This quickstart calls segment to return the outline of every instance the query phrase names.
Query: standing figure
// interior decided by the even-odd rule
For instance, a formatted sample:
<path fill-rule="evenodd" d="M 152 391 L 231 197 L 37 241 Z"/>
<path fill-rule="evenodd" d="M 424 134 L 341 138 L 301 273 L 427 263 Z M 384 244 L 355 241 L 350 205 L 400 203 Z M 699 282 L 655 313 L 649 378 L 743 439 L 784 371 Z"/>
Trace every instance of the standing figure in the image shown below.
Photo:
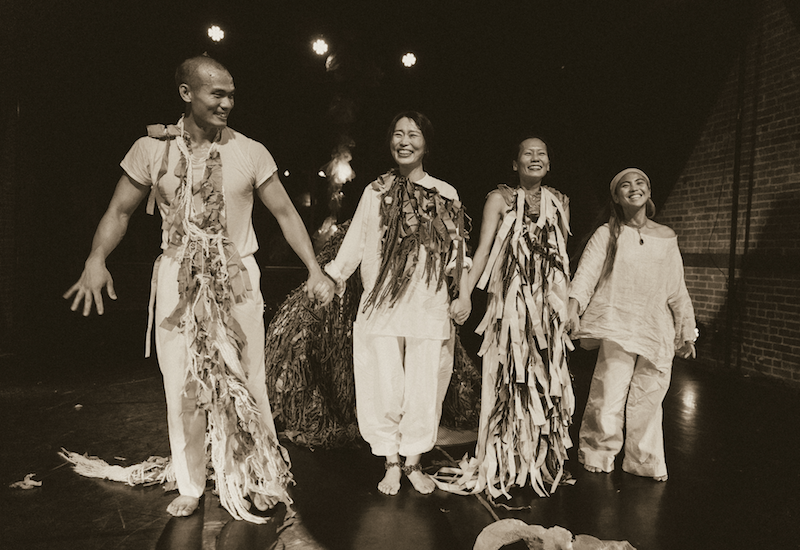
<path fill-rule="evenodd" d="M 574 409 L 574 399 L 566 351 L 573 349 L 566 332 L 569 267 L 566 245 L 569 228 L 569 198 L 553 188 L 542 185 L 542 180 L 551 168 L 547 143 L 532 135 L 518 143 L 512 166 L 518 177 L 517 186 L 500 185 L 488 195 L 485 203 L 479 243 L 469 275 L 469 290 L 478 286 L 489 293 L 485 316 L 475 332 L 485 335 L 479 353 L 484 358 L 480 421 L 475 457 L 468 464 L 462 463 L 460 478 L 448 484 L 456 489 L 479 492 L 485 489 L 492 497 L 507 496 L 512 485 L 523 486 L 529 481 L 539 496 L 550 494 L 565 477 L 564 465 L 571 442 L 568 431 Z"/>
<path fill-rule="evenodd" d="M 263 145 L 226 126 L 235 99 L 232 75 L 218 61 L 202 56 L 185 60 L 176 70 L 176 84 L 186 111 L 176 125 L 149 125 L 148 135 L 136 141 L 121 163 L 124 172 L 96 231 L 90 253 L 79 281 L 63 297 L 74 297 L 71 308 L 75 312 L 83 300 L 83 315 L 90 315 L 93 302 L 99 315 L 104 313 L 102 288 L 115 300 L 113 280 L 104 262 L 125 234 L 131 214 L 149 192 L 148 213 L 157 203 L 162 220 L 162 254 L 154 265 L 148 333 L 155 320 L 155 344 L 164 381 L 172 462 L 180 495 L 166 509 L 176 517 L 194 513 L 206 486 L 206 470 L 210 455 L 221 503 L 236 518 L 259 522 L 266 520 L 249 512 L 251 503 L 263 511 L 278 502 L 292 503 L 286 489 L 292 479 L 288 456 L 277 440 L 265 386 L 263 301 L 260 289 L 260 272 L 253 255 L 258 246 L 252 223 L 253 200 L 256 195 L 275 216 L 288 242 L 309 269 L 308 291 L 324 301 L 332 294 L 333 286 L 318 265 L 305 227 L 280 181 L 274 159 Z"/>
<path fill-rule="evenodd" d="M 471 310 L 470 293 L 463 291 L 469 266 L 466 250 L 463 207 L 452 185 L 428 175 L 423 168 L 423 159 L 430 149 L 433 137 L 432 124 L 422 113 L 411 111 L 398 114 L 390 124 L 388 144 L 397 167 L 383 175 L 366 187 L 336 258 L 325 266 L 325 270 L 337 283 L 337 293 L 343 292 L 345 280 L 359 267 L 364 290 L 353 326 L 353 353 L 358 428 L 375 455 L 385 457 L 385 475 L 377 486 L 382 493 L 392 496 L 399 491 L 403 471 L 416 490 L 425 495 L 435 488 L 433 480 L 421 471 L 420 455 L 432 449 L 436 441 L 442 405 L 453 369 L 454 327 L 451 318 L 461 325 Z"/>
<path fill-rule="evenodd" d="M 661 481 L 667 480 L 662 423 L 662 404 L 669 387 L 674 355 L 695 357 L 695 321 L 693 307 L 684 282 L 683 265 L 676 235 L 671 229 L 650 219 L 655 213 L 649 177 L 640 169 L 628 168 L 617 174 L 610 183 L 611 213 L 609 221 L 594 232 L 582 256 L 571 287 L 569 304 L 570 326 L 573 336 L 580 339 L 584 348 L 600 347 L 580 431 L 578 460 L 589 472 L 612 472 L 617 454 L 624 448 L 623 471 Z"/>

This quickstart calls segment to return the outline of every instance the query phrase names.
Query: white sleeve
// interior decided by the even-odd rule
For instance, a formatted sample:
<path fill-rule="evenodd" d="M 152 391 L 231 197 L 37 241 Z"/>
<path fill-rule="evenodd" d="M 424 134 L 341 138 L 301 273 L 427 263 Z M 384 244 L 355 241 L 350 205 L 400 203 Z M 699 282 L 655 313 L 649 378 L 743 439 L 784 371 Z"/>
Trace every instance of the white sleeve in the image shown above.
<path fill-rule="evenodd" d="M 273 157 L 263 144 L 254 140 L 250 140 L 250 157 L 253 163 L 254 179 L 254 186 L 256 190 L 267 181 L 277 170 L 277 165 Z"/>
<path fill-rule="evenodd" d="M 597 229 L 589 241 L 581 256 L 575 276 L 570 285 L 569 297 L 577 300 L 579 304 L 579 315 L 584 312 L 593 294 L 600 277 L 607 253 L 608 242 L 610 237 L 610 230 L 606 224 Z"/>
<path fill-rule="evenodd" d="M 120 165 L 130 179 L 141 185 L 148 186 L 152 186 L 153 182 L 152 174 L 153 170 L 152 163 L 152 151 L 151 149 L 154 144 L 160 146 L 160 150 L 163 152 L 167 146 L 167 142 L 148 137 L 141 137 L 134 143 L 121 162 Z"/>
<path fill-rule="evenodd" d="M 339 295 L 343 294 L 347 280 L 359 266 L 363 258 L 366 240 L 366 234 L 368 223 L 368 217 L 372 211 L 375 198 L 375 192 L 370 184 L 364 191 L 336 257 L 324 267 L 326 273 L 332 277 L 336 283 L 336 291 Z"/>
<path fill-rule="evenodd" d="M 676 244 L 673 261 L 670 280 L 671 286 L 667 302 L 672 314 L 675 327 L 675 343 L 676 349 L 683 345 L 686 341 L 696 341 L 696 322 L 692 302 L 685 283 L 683 263 L 679 249 Z"/>

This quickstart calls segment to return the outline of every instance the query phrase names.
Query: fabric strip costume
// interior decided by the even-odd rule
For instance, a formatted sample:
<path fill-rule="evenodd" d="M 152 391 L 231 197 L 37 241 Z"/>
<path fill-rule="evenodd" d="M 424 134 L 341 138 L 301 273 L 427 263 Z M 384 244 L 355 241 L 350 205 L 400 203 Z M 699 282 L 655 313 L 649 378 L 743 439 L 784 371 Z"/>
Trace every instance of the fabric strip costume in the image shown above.
<path fill-rule="evenodd" d="M 483 381 L 480 425 L 475 457 L 467 461 L 466 455 L 457 468 L 442 468 L 434 478 L 441 489 L 463 494 L 477 493 L 486 490 L 491 497 L 507 496 L 512 485 L 523 486 L 529 481 L 539 496 L 549 495 L 564 480 L 567 451 L 572 445 L 568 431 L 574 409 L 574 398 L 566 352 L 574 348 L 564 329 L 567 316 L 569 265 L 566 250 L 566 236 L 570 233 L 561 193 L 543 186 L 535 196 L 527 198 L 525 190 L 499 185 L 499 190 L 508 205 L 499 223 L 486 267 L 478 283 L 489 295 L 485 317 L 475 331 L 485 336 L 479 354 L 483 359 Z"/>
<path fill-rule="evenodd" d="M 166 220 L 169 231 L 168 247 L 163 253 L 180 264 L 177 283 L 180 297 L 177 307 L 161 324 L 161 328 L 181 332 L 187 352 L 184 395 L 195 395 L 197 408 L 206 412 L 205 448 L 214 476 L 221 504 L 236 519 L 264 524 L 269 518 L 251 514 L 248 498 L 259 495 L 284 502 L 288 507 L 292 502 L 286 488 L 293 482 L 288 454 L 263 422 L 259 408 L 246 386 L 246 375 L 240 362 L 245 339 L 242 329 L 231 313 L 232 304 L 242 302 L 251 288 L 242 260 L 226 229 L 226 214 L 222 175 L 222 161 L 217 147 L 218 137 L 207 152 L 202 180 L 194 182 L 189 138 L 183 130 L 183 117 L 177 125 L 148 125 L 148 136 L 165 142 L 163 160 L 148 203 L 148 213 L 152 213 L 160 179 L 167 171 L 168 157 L 174 143 L 181 156 L 175 170 L 180 186 Z M 112 477 L 92 459 L 64 451 L 61 456 L 74 463 L 78 472 L 95 477 Z M 148 472 L 148 479 L 162 481 L 170 479 L 171 464 L 159 462 L 157 470 L 163 468 L 163 473 L 154 472 L 152 459 L 139 466 Z M 151 292 L 147 350 L 153 321 L 153 305 L 156 297 L 154 285 Z M 156 282 L 159 263 L 157 259 L 152 278 Z M 136 474 L 125 480 L 138 479 Z"/>
<path fill-rule="evenodd" d="M 168 221 L 171 228 L 170 245 L 165 253 L 180 261 L 179 284 L 181 299 L 171 316 L 164 320 L 162 327 L 183 332 L 188 354 L 186 389 L 194 385 L 197 404 L 207 415 L 206 449 L 214 470 L 220 501 L 234 518 L 263 523 L 266 519 L 249 513 L 248 495 L 259 494 L 292 504 L 286 488 L 291 479 L 289 455 L 265 428 L 254 400 L 245 387 L 245 375 L 240 364 L 244 338 L 241 328 L 230 313 L 232 303 L 243 301 L 248 285 L 243 273 L 244 267 L 234 244 L 227 236 L 221 162 L 216 140 L 208 151 L 203 181 L 194 182 L 189 166 L 191 153 L 188 139 L 174 139 L 182 158 L 177 168 L 181 185 Z M 197 211 L 193 197 L 195 193 L 200 195 L 202 207 Z M 182 119 L 178 129 L 183 136 Z"/>

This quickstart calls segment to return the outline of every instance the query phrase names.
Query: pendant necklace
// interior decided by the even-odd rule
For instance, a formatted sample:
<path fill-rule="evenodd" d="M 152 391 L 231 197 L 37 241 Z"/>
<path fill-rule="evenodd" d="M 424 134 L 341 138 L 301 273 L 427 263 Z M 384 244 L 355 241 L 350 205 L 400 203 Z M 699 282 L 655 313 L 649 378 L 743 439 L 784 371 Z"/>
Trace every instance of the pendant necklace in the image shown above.
<path fill-rule="evenodd" d="M 647 219 L 645 219 L 645 222 L 639 225 L 632 224 L 630 220 L 626 225 L 635 229 L 636 229 L 637 232 L 639 236 L 639 244 L 643 246 L 644 242 L 641 232 L 641 228 L 645 227 L 647 223 Z"/>

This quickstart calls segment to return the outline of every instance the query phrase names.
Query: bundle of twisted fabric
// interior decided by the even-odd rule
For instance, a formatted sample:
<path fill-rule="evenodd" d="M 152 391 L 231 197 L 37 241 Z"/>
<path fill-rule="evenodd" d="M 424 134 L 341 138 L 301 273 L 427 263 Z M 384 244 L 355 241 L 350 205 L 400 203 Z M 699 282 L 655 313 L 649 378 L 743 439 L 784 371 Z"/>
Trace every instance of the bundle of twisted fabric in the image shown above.
<path fill-rule="evenodd" d="M 302 286 L 294 290 L 281 305 L 267 329 L 266 353 L 267 387 L 276 418 L 276 423 L 282 426 L 284 435 L 297 444 L 312 447 L 336 447 L 360 441 L 355 412 L 355 386 L 353 372 L 352 325 L 357 313 L 362 290 L 360 277 L 357 272 L 347 280 L 344 296 L 335 298 L 327 308 L 315 308 Z M 478 420 L 480 373 L 456 336 L 454 371 L 443 406 L 441 425 L 455 429 L 476 428 Z M 325 265 L 336 256 L 349 224 L 349 220 L 339 227 L 316 258 L 321 265 Z"/>

